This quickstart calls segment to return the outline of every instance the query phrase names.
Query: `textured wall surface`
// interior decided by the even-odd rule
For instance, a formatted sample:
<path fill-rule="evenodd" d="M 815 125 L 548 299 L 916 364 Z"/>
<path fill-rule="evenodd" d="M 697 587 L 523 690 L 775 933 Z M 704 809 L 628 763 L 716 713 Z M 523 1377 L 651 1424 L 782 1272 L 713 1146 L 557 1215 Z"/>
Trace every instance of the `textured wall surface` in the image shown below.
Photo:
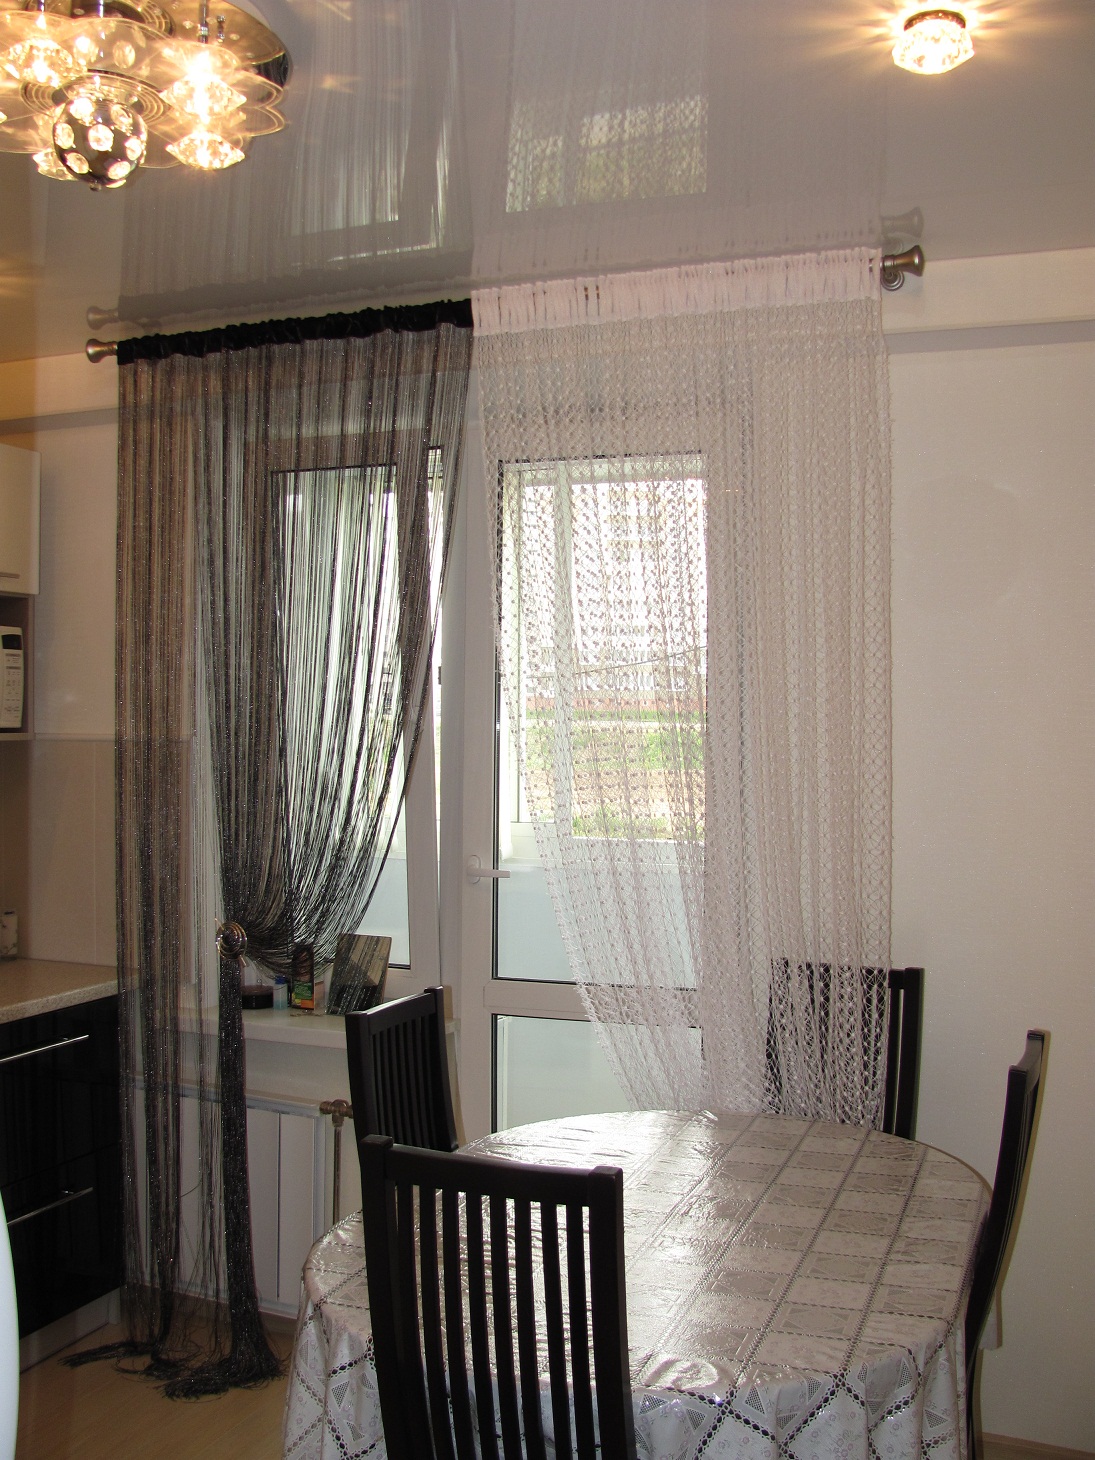
<path fill-rule="evenodd" d="M 1095 1147 L 1089 1130 L 1095 1090 L 1090 1051 L 1095 1038 L 1095 899 L 1095 660 L 1093 656 L 1095 523 L 1095 339 L 1042 343 L 1032 327 L 1029 342 L 983 348 L 926 348 L 891 358 L 894 423 L 894 961 L 926 966 L 925 1032 L 918 1135 L 994 1177 L 1007 1067 L 1020 1056 L 1028 1026 L 1051 1031 L 1032 1174 L 1002 1305 L 1003 1347 L 983 1361 L 982 1406 L 985 1431 L 1095 1451 L 1095 1417 L 1089 1393 L 1095 1355 L 1090 1316 L 1095 1306 Z"/>

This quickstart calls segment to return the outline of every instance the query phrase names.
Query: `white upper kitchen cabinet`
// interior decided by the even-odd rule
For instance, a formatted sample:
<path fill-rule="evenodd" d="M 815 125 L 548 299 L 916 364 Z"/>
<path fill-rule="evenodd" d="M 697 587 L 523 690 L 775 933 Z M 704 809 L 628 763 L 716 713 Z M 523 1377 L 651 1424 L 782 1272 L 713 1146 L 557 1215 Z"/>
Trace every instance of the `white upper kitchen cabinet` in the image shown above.
<path fill-rule="evenodd" d="M 0 593 L 37 595 L 39 589 L 40 457 L 38 452 L 0 444 Z"/>

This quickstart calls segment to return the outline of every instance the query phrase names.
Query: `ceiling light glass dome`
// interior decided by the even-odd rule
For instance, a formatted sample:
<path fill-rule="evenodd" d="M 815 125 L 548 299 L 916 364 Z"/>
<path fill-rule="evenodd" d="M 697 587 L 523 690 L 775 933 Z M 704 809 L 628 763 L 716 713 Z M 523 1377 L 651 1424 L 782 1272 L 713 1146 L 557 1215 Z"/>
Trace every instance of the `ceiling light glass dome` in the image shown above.
<path fill-rule="evenodd" d="M 964 15 L 959 11 L 948 9 L 934 9 L 917 12 L 908 17 L 892 53 L 895 63 L 900 67 L 918 74 L 941 74 L 953 69 L 972 57 L 974 50 Z"/>

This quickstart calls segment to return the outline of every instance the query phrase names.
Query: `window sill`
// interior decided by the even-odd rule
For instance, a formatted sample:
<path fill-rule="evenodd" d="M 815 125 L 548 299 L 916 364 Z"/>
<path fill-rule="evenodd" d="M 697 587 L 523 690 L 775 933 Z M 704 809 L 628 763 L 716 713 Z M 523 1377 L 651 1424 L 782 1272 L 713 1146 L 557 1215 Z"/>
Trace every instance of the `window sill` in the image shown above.
<path fill-rule="evenodd" d="M 343 1017 L 327 1015 L 322 1009 L 317 1013 L 294 1009 L 277 1009 L 243 1010 L 244 1037 L 247 1043 L 280 1045 L 345 1051 L 345 1026 Z M 385 992 L 385 1002 L 421 991 L 422 985 L 407 968 L 396 966 L 389 969 Z M 197 1023 L 193 1016 L 182 1016 L 179 1026 L 187 1033 L 197 1033 Z M 212 1037 L 216 1024 L 216 1009 L 206 1010 L 206 1033 Z"/>
<path fill-rule="evenodd" d="M 243 1016 L 244 1034 L 246 1042 L 267 1042 L 345 1050 L 345 1024 L 341 1017 L 290 1009 L 266 1009 L 262 1010 L 245 1011 Z"/>

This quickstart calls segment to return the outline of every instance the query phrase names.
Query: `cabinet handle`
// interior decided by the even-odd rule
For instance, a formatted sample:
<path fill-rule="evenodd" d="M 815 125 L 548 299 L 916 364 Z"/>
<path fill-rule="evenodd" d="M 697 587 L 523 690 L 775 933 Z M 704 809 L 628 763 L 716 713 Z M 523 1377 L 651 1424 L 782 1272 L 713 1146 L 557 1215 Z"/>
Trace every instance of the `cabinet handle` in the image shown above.
<path fill-rule="evenodd" d="M 9 579 L 15 579 L 20 576 L 19 572 L 11 571 L 4 571 L 0 570 L 0 578 Z"/>
<path fill-rule="evenodd" d="M 22 1223 L 49 1211 L 71 1203 L 94 1192 L 94 1187 L 90 1186 L 78 1191 L 66 1191 L 58 1198 L 32 1211 L 8 1220 L 7 1225 L 9 1229 L 16 1227 Z"/>
<path fill-rule="evenodd" d="M 0 1058 L 0 1066 L 30 1057 L 90 1040 L 90 1034 L 85 1033 L 80 1035 L 66 1038 L 47 1045 L 8 1055 Z"/>

